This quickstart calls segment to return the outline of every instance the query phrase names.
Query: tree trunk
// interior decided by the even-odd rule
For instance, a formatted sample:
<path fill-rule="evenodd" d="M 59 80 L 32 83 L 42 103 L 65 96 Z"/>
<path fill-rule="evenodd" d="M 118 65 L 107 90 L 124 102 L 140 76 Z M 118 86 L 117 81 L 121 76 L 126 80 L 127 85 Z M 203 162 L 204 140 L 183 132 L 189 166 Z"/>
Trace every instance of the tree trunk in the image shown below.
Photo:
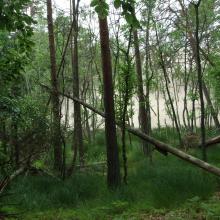
<path fill-rule="evenodd" d="M 153 71 L 150 76 L 150 67 L 151 63 L 150 56 L 150 45 L 149 41 L 150 29 L 150 23 L 152 11 L 152 8 L 149 4 L 148 6 L 147 25 L 146 29 L 146 33 L 145 48 L 146 46 L 145 53 L 146 58 L 145 61 L 145 65 L 146 83 L 146 101 L 147 123 L 147 134 L 150 135 L 151 133 L 151 119 L 150 102 L 150 87 L 151 81 L 153 77 Z M 146 148 L 149 149 L 148 155 L 149 153 L 150 161 L 152 162 L 152 148 L 150 145 Z"/>
<path fill-rule="evenodd" d="M 201 113 L 201 144 L 203 155 L 203 160 L 206 161 L 207 159 L 207 155 L 205 141 L 205 137 L 206 133 L 205 128 L 205 108 L 203 94 L 203 77 L 201 64 L 200 51 L 199 29 L 199 8 L 201 1 L 201 0 L 195 5 L 196 19 L 196 28 L 195 37 L 196 41 L 195 50 L 195 57 L 197 70 L 198 78 L 199 93 L 200 97 Z"/>
<path fill-rule="evenodd" d="M 3 151 L 3 152 L 6 156 L 7 152 L 7 147 L 6 132 L 6 124 L 5 120 L 3 120 L 1 121 L 2 125 L 1 131 L 2 130 L 1 144 Z"/>
<path fill-rule="evenodd" d="M 147 120 L 146 104 L 144 94 L 143 86 L 142 71 L 141 57 L 140 56 L 139 42 L 137 30 L 134 30 L 133 32 L 134 40 L 135 54 L 136 68 L 138 88 L 139 109 L 139 118 L 140 128 L 144 133 L 149 134 L 150 130 L 149 132 Z M 149 147 L 146 142 L 143 142 L 143 150 L 145 155 L 147 155 L 149 152 Z"/>
<path fill-rule="evenodd" d="M 59 89 L 58 80 L 57 78 L 56 61 L 55 45 L 54 36 L 53 24 L 52 11 L 52 5 L 51 0 L 47 0 L 47 19 L 48 25 L 49 45 L 50 52 L 51 72 L 51 83 L 52 89 L 51 93 L 52 109 L 53 118 L 52 131 L 52 142 L 54 149 L 54 169 L 59 170 L 62 168 L 62 148 L 61 135 L 60 118 L 61 120 L 60 114 L 60 110 Z"/>
<path fill-rule="evenodd" d="M 73 35 L 72 33 L 73 41 L 72 52 L 72 66 L 73 86 L 73 96 L 79 98 L 79 70 L 78 49 L 78 7 L 79 1 L 78 1 L 76 6 L 75 0 L 72 1 L 73 15 Z M 81 108 L 79 104 L 74 102 L 74 132 L 73 141 L 74 149 L 79 151 L 79 160 L 81 165 L 83 166 L 84 164 L 84 151 L 83 140 L 82 127 L 81 112 Z"/>
<path fill-rule="evenodd" d="M 18 127 L 16 122 L 12 122 L 12 142 L 14 149 L 14 154 L 13 156 L 16 168 L 19 168 L 20 164 L 20 147 L 18 141 Z"/>
<path fill-rule="evenodd" d="M 218 130 L 220 130 L 220 124 L 218 118 L 218 114 L 217 114 L 215 109 L 212 103 L 210 96 L 210 94 L 207 87 L 206 86 L 204 82 L 203 83 L 203 91 L 206 98 L 207 103 L 209 108 L 210 108 L 211 114 L 214 121 L 215 125 Z"/>
<path fill-rule="evenodd" d="M 112 73 L 112 69 L 110 49 L 109 40 L 109 32 L 108 27 L 107 18 L 103 18 L 99 17 L 100 42 L 101 46 L 102 72 L 103 70 L 104 93 L 104 104 L 106 117 L 105 124 L 106 139 L 107 149 L 107 180 L 109 188 L 117 188 L 120 184 L 120 172 L 119 155 L 117 142 L 116 131 L 115 117 L 114 102 L 113 94 Z"/>

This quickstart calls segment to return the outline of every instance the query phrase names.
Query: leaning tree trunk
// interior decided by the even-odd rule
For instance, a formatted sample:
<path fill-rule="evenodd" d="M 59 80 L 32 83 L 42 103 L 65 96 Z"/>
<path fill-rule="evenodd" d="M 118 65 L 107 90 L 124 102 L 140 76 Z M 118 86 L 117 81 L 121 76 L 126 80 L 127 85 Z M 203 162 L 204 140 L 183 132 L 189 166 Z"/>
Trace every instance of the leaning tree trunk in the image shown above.
<path fill-rule="evenodd" d="M 103 18 L 99 17 L 100 40 L 101 48 L 102 69 L 103 73 L 104 91 L 104 104 L 106 117 L 105 122 L 106 141 L 107 149 L 107 180 L 109 188 L 117 188 L 120 184 L 120 172 L 119 155 L 117 142 L 116 131 L 115 115 L 114 104 L 113 92 L 112 73 L 112 69 L 110 49 L 109 40 L 109 32 L 108 27 L 107 18 Z"/>
<path fill-rule="evenodd" d="M 205 170 L 211 173 L 220 177 L 220 168 L 214 166 L 184 152 L 176 148 L 157 140 L 147 135 L 141 131 L 137 129 L 136 129 L 126 126 L 126 130 L 132 134 L 150 143 L 155 146 L 158 151 L 166 156 L 169 152 L 170 153 L 177 157 Z M 74 101 L 79 103 L 97 114 L 105 118 L 108 118 L 107 114 L 101 111 L 96 109 L 92 106 L 88 104 L 83 101 L 70 96 L 66 94 L 61 93 L 62 95 L 71 99 Z M 216 140 L 212 140 L 206 144 L 211 145 L 214 141 L 216 144 L 219 140 L 220 143 L 220 137 L 216 137 Z M 120 127 L 121 125 L 120 123 L 116 124 Z M 51 89 L 45 86 L 45 88 L 46 88 L 50 90 Z"/>
<path fill-rule="evenodd" d="M 53 22 L 52 13 L 52 5 L 51 0 L 47 0 L 47 19 L 48 25 L 49 45 L 50 52 L 51 72 L 51 83 L 52 89 L 51 93 L 52 109 L 53 118 L 52 131 L 52 142 L 54 149 L 54 168 L 57 170 L 61 170 L 62 166 L 62 149 L 61 134 L 60 119 L 61 121 L 60 113 L 60 109 L 59 90 L 57 74 L 56 65 L 55 41 L 54 38 Z"/>
<path fill-rule="evenodd" d="M 150 143 L 155 146 L 156 150 L 165 155 L 169 154 L 170 153 L 177 157 L 190 163 L 207 171 L 220 177 L 220 168 L 217 167 L 205 162 L 178 149 L 162 142 L 157 140 L 154 138 L 149 136 L 137 129 L 126 126 L 126 130 L 136 136 Z M 60 94 L 66 97 L 71 99 L 75 102 L 77 102 L 104 118 L 108 118 L 109 114 L 103 112 L 86 103 L 83 101 L 76 98 L 60 92 Z M 215 140 L 211 140 L 207 142 L 207 146 L 209 143 L 209 145 L 220 142 L 220 137 L 216 137 Z M 48 87 L 44 85 L 44 86 L 47 90 L 51 91 L 52 90 Z M 121 123 L 117 123 L 118 126 L 121 127 Z"/>

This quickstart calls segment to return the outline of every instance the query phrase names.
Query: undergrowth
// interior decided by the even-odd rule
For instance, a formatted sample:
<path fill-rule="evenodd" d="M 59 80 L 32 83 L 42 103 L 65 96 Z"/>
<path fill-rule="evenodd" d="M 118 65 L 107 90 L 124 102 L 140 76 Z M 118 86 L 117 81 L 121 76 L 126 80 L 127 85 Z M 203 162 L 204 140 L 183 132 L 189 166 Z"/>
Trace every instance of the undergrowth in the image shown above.
<path fill-rule="evenodd" d="M 22 214 L 20 219 L 92 219 L 151 219 L 139 217 L 142 215 L 150 215 L 155 212 L 161 215 L 167 215 L 169 209 L 170 217 L 166 219 L 172 219 L 172 213 L 180 207 L 187 211 L 189 204 L 196 204 L 204 213 L 208 213 L 212 203 L 206 206 L 204 201 L 210 198 L 219 189 L 219 179 L 185 162 L 175 158 L 171 155 L 166 157 L 156 152 L 153 155 L 153 163 L 150 163 L 148 159 L 143 155 L 141 148 L 141 144 L 138 139 L 132 138 L 132 146 L 128 151 L 128 185 L 123 185 L 116 191 L 109 191 L 106 186 L 106 174 L 87 170 L 75 173 L 71 178 L 61 181 L 46 175 L 31 175 L 19 177 L 10 187 L 10 192 L 13 192 L 13 196 L 8 199 L 6 203 L 12 202 L 17 204 L 17 208 Z M 219 148 L 215 147 L 209 150 L 209 160 L 215 164 L 219 164 Z M 103 155 L 104 149 L 104 142 L 101 141 L 101 133 L 94 153 Z M 89 148 L 87 156 L 91 156 L 93 162 L 95 157 Z M 167 136 L 162 133 L 157 135 L 161 137 L 164 141 Z M 219 206 L 213 206 L 214 213 L 219 210 Z M 200 154 L 198 149 L 194 154 Z"/>

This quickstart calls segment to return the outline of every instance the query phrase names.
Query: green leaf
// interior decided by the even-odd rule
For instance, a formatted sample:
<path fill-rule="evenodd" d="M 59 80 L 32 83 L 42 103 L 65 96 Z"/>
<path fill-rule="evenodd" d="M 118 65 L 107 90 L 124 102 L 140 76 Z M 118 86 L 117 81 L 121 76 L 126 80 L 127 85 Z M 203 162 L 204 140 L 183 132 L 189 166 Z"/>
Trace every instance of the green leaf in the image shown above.
<path fill-rule="evenodd" d="M 125 13 L 125 18 L 128 24 L 133 25 L 133 15 L 129 14 L 130 13 Z"/>
<path fill-rule="evenodd" d="M 115 0 L 114 2 L 114 6 L 117 10 L 121 5 L 121 0 Z"/>
<path fill-rule="evenodd" d="M 99 4 L 99 0 L 92 0 L 90 6 L 93 7 L 97 6 Z"/>

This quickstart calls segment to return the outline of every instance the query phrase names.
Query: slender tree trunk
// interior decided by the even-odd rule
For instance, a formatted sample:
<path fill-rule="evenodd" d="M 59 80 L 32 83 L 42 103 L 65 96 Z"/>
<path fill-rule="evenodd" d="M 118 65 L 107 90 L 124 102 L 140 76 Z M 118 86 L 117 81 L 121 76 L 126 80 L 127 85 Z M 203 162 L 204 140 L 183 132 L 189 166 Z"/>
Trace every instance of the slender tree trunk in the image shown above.
<path fill-rule="evenodd" d="M 126 142 L 126 128 L 127 110 L 129 102 L 130 97 L 129 96 L 129 84 L 131 72 L 131 65 L 130 52 L 132 35 L 132 31 L 130 28 L 130 33 L 128 42 L 128 46 L 127 50 L 124 55 L 125 55 L 125 62 L 127 66 L 127 69 L 125 73 L 124 79 L 125 83 L 125 87 L 122 96 L 123 100 L 122 117 L 122 139 L 122 151 L 123 161 L 124 175 L 123 179 L 125 184 L 127 184 L 127 161 Z"/>
<path fill-rule="evenodd" d="M 73 87 L 73 96 L 79 98 L 79 70 L 78 49 L 78 10 L 79 0 L 78 0 L 76 5 L 75 0 L 72 0 L 73 21 L 73 35 L 72 33 L 73 41 L 73 47 L 71 43 L 72 51 L 72 67 Z M 84 152 L 83 139 L 82 128 L 81 111 L 81 107 L 78 103 L 74 103 L 74 134 L 73 139 L 74 149 L 79 151 L 79 157 L 80 165 L 84 166 Z"/>
<path fill-rule="evenodd" d="M 159 88 L 160 85 L 158 80 L 158 86 L 156 94 L 157 106 L 157 125 L 160 132 L 161 127 L 160 122 L 160 86 Z"/>
<path fill-rule="evenodd" d="M 195 53 L 196 51 L 196 58 L 195 56 L 197 69 L 198 79 L 199 93 L 200 97 L 201 113 L 201 143 L 203 155 L 203 160 L 206 161 L 207 159 L 207 155 L 205 141 L 205 137 L 206 133 L 205 128 L 205 107 L 203 95 L 203 87 L 204 89 L 203 83 L 203 79 L 201 63 L 200 53 L 200 49 L 199 30 L 199 7 L 201 3 L 201 0 L 199 0 L 198 4 L 195 5 L 196 19 L 196 30 L 195 34 L 196 42 L 195 48 L 196 47 Z"/>
<path fill-rule="evenodd" d="M 157 42 L 158 46 L 159 53 L 160 59 L 160 63 L 164 76 L 165 82 L 165 86 L 169 100 L 169 101 L 171 108 L 173 119 L 175 126 L 175 127 L 177 131 L 180 144 L 182 146 L 183 143 L 182 140 L 180 128 L 179 126 L 177 117 L 173 103 L 169 88 L 169 78 L 165 64 L 163 53 L 161 49 L 160 43 L 157 30 L 157 27 L 155 26 Z"/>
<path fill-rule="evenodd" d="M 88 139 L 88 143 L 91 144 L 92 139 L 91 134 L 89 120 L 89 113 L 87 109 L 88 108 L 84 108 L 85 122 L 85 126 L 87 133 Z"/>
<path fill-rule="evenodd" d="M 109 32 L 108 27 L 107 18 L 103 18 L 99 17 L 100 42 L 101 46 L 102 72 L 103 70 L 104 93 L 104 104 L 106 117 L 105 124 L 106 139 L 107 149 L 107 180 L 109 188 L 117 188 L 120 184 L 120 172 L 119 155 L 117 142 L 116 131 L 115 115 L 114 104 L 113 92 L 112 73 L 112 69 L 110 49 L 109 40 Z"/>
<path fill-rule="evenodd" d="M 57 75 L 56 64 L 55 41 L 54 40 L 53 20 L 52 15 L 52 5 L 51 0 L 47 0 L 47 16 L 48 26 L 49 44 L 50 52 L 51 72 L 51 82 L 52 90 L 51 94 L 52 108 L 53 119 L 52 128 L 52 142 L 54 149 L 54 168 L 59 171 L 62 167 L 62 144 L 61 140 L 60 113 L 60 107 L 59 92 L 58 94 L 59 88 Z"/>
<path fill-rule="evenodd" d="M 150 29 L 150 23 L 152 11 L 152 8 L 149 4 L 148 7 L 148 13 L 147 20 L 146 35 L 145 48 L 146 46 L 145 53 L 146 58 L 145 61 L 145 65 L 146 83 L 146 101 L 147 123 L 147 134 L 150 135 L 151 133 L 151 118 L 150 101 L 150 87 L 151 81 L 153 77 L 153 71 L 150 76 L 150 67 L 151 63 L 150 58 L 150 45 L 149 41 Z M 148 154 L 149 153 L 150 160 L 152 163 L 152 148 L 150 145 L 147 147 L 149 150 Z"/>
<path fill-rule="evenodd" d="M 181 128 L 181 124 L 180 120 L 179 111 L 178 105 L 179 101 L 178 94 L 179 92 L 177 88 L 177 85 L 175 85 L 174 78 L 172 70 L 172 67 L 171 69 L 171 79 L 174 95 L 174 100 L 176 108 L 175 110 L 178 124 L 179 128 Z"/>
<path fill-rule="evenodd" d="M 14 153 L 13 157 L 15 164 L 16 168 L 19 168 L 20 164 L 20 147 L 18 143 L 18 127 L 15 121 L 14 123 L 13 121 L 12 126 L 12 142 L 14 149 Z"/>
<path fill-rule="evenodd" d="M 147 120 L 146 102 L 144 95 L 143 85 L 142 72 L 142 68 L 140 52 L 139 45 L 139 40 L 137 30 L 134 30 L 133 32 L 134 40 L 135 54 L 136 68 L 138 88 L 139 109 L 139 118 L 140 128 L 144 133 L 149 134 L 149 132 Z M 149 147 L 147 143 L 146 142 L 142 142 L 143 144 L 143 150 L 145 155 L 148 155 L 149 151 Z"/>
<path fill-rule="evenodd" d="M 185 42 L 184 58 L 184 103 L 183 116 L 183 120 L 185 128 L 188 130 L 190 129 L 189 116 L 189 112 L 187 102 L 188 86 L 189 82 L 189 78 L 190 74 L 187 71 L 187 43 L 186 43 Z M 185 115 L 187 119 L 187 124 L 186 122 Z M 186 36 L 186 42 L 187 42 L 187 38 Z M 187 33 L 185 34 L 187 35 Z"/>
<path fill-rule="evenodd" d="M 196 51 L 198 48 L 196 48 L 196 44 L 197 44 L 195 37 L 193 35 L 192 29 L 188 20 L 187 13 L 187 12 L 181 0 L 178 0 L 179 4 L 180 4 L 182 13 L 183 13 L 186 18 L 186 27 L 189 40 L 191 48 L 192 48 L 193 54 L 196 60 L 197 54 L 196 56 L 197 52 Z M 204 81 L 202 82 L 203 86 L 203 91 L 206 99 L 211 110 L 212 117 L 214 121 L 216 128 L 218 128 L 220 131 L 220 123 L 218 119 L 218 114 L 217 114 L 215 109 L 212 103 L 209 92 L 208 91 L 207 87 Z M 202 49 L 199 44 L 199 51 L 201 51 L 201 52 L 205 59 L 209 62 L 211 66 L 215 66 L 215 64 L 211 61 L 207 55 Z"/>
<path fill-rule="evenodd" d="M 92 93 L 91 95 L 93 106 L 96 106 L 96 99 L 94 88 L 95 90 L 94 85 L 94 78 L 92 74 L 91 79 L 91 93 Z M 96 122 L 97 122 L 96 118 L 97 118 L 95 114 L 93 114 L 92 117 L 92 136 L 93 142 L 95 141 L 96 127 Z"/>
<path fill-rule="evenodd" d="M 2 132 L 1 147 L 2 145 L 3 152 L 6 156 L 7 152 L 7 147 L 6 132 L 6 124 L 5 120 L 3 120 L 1 121 L 2 125 L 2 129 L 1 127 Z"/>
<path fill-rule="evenodd" d="M 209 93 L 208 89 L 204 83 L 203 84 L 203 91 L 206 98 L 207 103 L 209 108 L 210 108 L 211 114 L 214 121 L 215 125 L 218 130 L 220 130 L 220 124 L 218 119 L 218 115 L 213 105 L 210 97 L 210 93 Z"/>

